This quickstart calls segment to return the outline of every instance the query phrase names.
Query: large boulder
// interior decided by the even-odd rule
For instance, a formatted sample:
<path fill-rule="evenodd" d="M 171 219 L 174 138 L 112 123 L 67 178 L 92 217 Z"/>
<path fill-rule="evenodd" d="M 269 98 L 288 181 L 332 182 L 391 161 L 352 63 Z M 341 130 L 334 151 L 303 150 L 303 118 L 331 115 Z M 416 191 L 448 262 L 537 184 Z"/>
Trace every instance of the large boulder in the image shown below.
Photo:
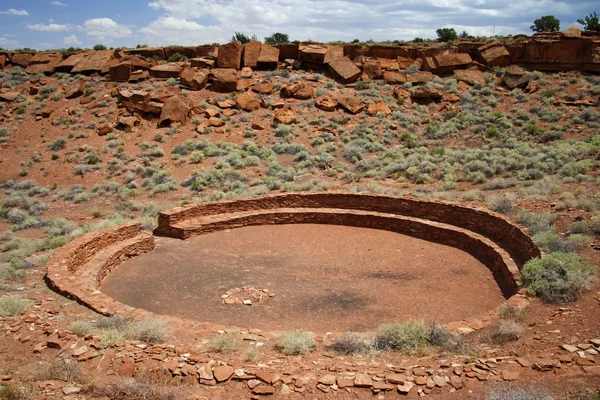
<path fill-rule="evenodd" d="M 71 55 L 67 58 L 60 61 L 55 67 L 55 71 L 60 72 L 67 72 L 65 73 L 71 72 L 73 68 L 77 65 L 85 62 L 94 52 L 93 50 L 88 50 L 90 51 L 85 51 L 77 53 Z"/>
<path fill-rule="evenodd" d="M 379 79 L 383 76 L 381 68 L 379 61 L 375 59 L 370 59 L 372 60 L 366 60 L 363 66 L 363 71 L 365 76 L 366 75 L 370 80 Z"/>
<path fill-rule="evenodd" d="M 237 90 L 238 79 L 237 70 L 233 69 L 222 69 L 218 68 L 210 71 L 213 77 L 213 81 L 212 86 L 215 91 L 226 93 L 233 92 Z"/>
<path fill-rule="evenodd" d="M 27 52 L 22 52 L 18 53 L 12 53 L 10 57 L 10 60 L 12 64 L 25 68 L 29 65 L 29 61 L 33 58 L 34 54 L 35 53 Z"/>
<path fill-rule="evenodd" d="M 281 90 L 281 96 L 287 98 L 293 97 L 295 93 L 305 87 L 305 84 L 301 81 L 299 82 L 295 82 L 283 87 Z"/>
<path fill-rule="evenodd" d="M 164 79 L 174 78 L 178 78 L 184 66 L 184 63 L 167 63 L 169 64 L 156 65 L 150 69 L 150 75 L 155 78 Z"/>
<path fill-rule="evenodd" d="M 274 87 L 273 83 L 266 81 L 255 84 L 255 85 L 252 86 L 252 91 L 256 92 L 256 93 L 268 95 L 273 93 Z"/>
<path fill-rule="evenodd" d="M 83 95 L 85 91 L 86 86 L 84 80 L 79 80 L 81 81 L 75 81 L 70 84 L 65 90 L 65 96 L 67 99 L 71 99 L 79 97 Z"/>
<path fill-rule="evenodd" d="M 376 116 L 380 113 L 385 114 L 383 115 L 388 115 L 392 112 L 391 111 L 390 107 L 384 102 L 383 101 L 379 101 L 371 104 L 367 107 L 367 113 L 371 116 Z"/>
<path fill-rule="evenodd" d="M 262 43 L 258 41 L 252 41 L 244 45 L 243 56 L 244 61 L 242 66 L 247 67 L 255 68 L 257 65 L 258 59 L 261 51 Z"/>
<path fill-rule="evenodd" d="M 196 48 L 196 57 L 214 57 L 216 58 L 218 54 L 218 47 L 213 45 L 201 45 Z"/>
<path fill-rule="evenodd" d="M 273 69 L 277 68 L 279 57 L 279 49 L 273 46 L 266 44 L 262 44 L 258 60 L 257 61 L 257 68 L 262 69 Z"/>
<path fill-rule="evenodd" d="M 239 110 L 252 111 L 259 109 L 261 104 L 259 99 L 255 98 L 250 92 L 245 92 L 240 94 L 236 97 L 236 101 L 234 107 Z"/>
<path fill-rule="evenodd" d="M 336 75 L 339 79 L 345 83 L 349 83 L 354 82 L 361 76 L 361 70 L 348 58 L 344 57 L 344 58 L 337 60 L 333 60 L 329 62 L 329 68 L 332 73 Z"/>
<path fill-rule="evenodd" d="M 165 52 L 164 48 L 150 47 L 144 47 L 146 48 L 126 49 L 123 52 L 127 55 L 134 55 L 142 57 L 155 59 L 162 60 L 166 59 Z"/>
<path fill-rule="evenodd" d="M 311 44 L 309 45 L 304 45 L 300 46 L 298 50 L 299 60 L 310 63 L 321 64 L 324 62 L 325 56 L 327 52 L 327 47 L 323 45 L 315 44 Z"/>
<path fill-rule="evenodd" d="M 126 62 L 123 62 L 118 64 L 114 65 L 109 69 L 110 75 L 112 81 L 120 82 L 124 82 L 129 81 L 132 73 L 132 65 Z"/>
<path fill-rule="evenodd" d="M 407 83 L 408 82 L 415 84 L 421 84 L 429 82 L 434 80 L 435 79 L 435 75 L 428 71 L 422 71 L 418 72 L 409 74 L 406 75 L 407 79 Z"/>
<path fill-rule="evenodd" d="M 578 27 L 574 26 L 573 26 L 568 29 L 564 31 L 561 32 L 564 37 L 571 38 L 581 38 L 581 31 Z"/>
<path fill-rule="evenodd" d="M 177 54 L 179 54 L 188 58 L 192 58 L 196 57 L 196 46 L 170 46 L 165 48 L 164 49 L 165 55 L 165 59 L 169 60 L 172 57 Z"/>
<path fill-rule="evenodd" d="M 184 68 L 180 74 L 180 79 L 184 85 L 188 86 L 194 90 L 200 90 L 204 88 L 208 81 L 209 73 L 207 70 L 201 70 L 194 68 Z"/>
<path fill-rule="evenodd" d="M 101 50 L 99 51 L 95 51 L 88 57 L 84 59 L 79 63 L 72 68 L 71 73 L 99 73 L 104 71 L 106 66 L 115 56 L 115 50 Z"/>
<path fill-rule="evenodd" d="M 54 72 L 56 66 L 63 58 L 62 54 L 57 52 L 38 52 L 33 56 L 29 62 L 29 66 L 27 67 L 26 72 L 30 74 L 36 74 L 40 73 L 49 74 Z"/>
<path fill-rule="evenodd" d="M 464 82 L 470 85 L 478 84 L 485 85 L 486 83 L 485 76 L 481 71 L 474 69 L 470 69 L 468 70 L 455 70 L 454 75 L 455 79 L 460 82 Z"/>
<path fill-rule="evenodd" d="M 280 108 L 275 111 L 274 116 L 274 121 L 275 123 L 284 124 L 291 124 L 295 122 L 296 120 L 296 115 L 293 110 L 292 110 L 288 108 Z"/>
<path fill-rule="evenodd" d="M 353 114 L 357 114 L 365 110 L 366 105 L 360 97 L 354 94 L 342 94 L 337 97 L 338 103 L 346 110 Z"/>
<path fill-rule="evenodd" d="M 217 65 L 218 68 L 236 69 L 237 70 L 241 68 L 241 61 L 242 57 L 243 47 L 242 42 L 236 41 L 223 45 L 219 46 L 218 50 Z"/>
<path fill-rule="evenodd" d="M 324 111 L 329 111 L 327 112 L 335 111 L 338 105 L 338 101 L 331 97 L 331 96 L 326 95 L 324 96 L 318 97 L 315 102 L 315 106 L 320 109 Z"/>
<path fill-rule="evenodd" d="M 344 47 L 341 45 L 328 45 L 327 48 L 323 62 L 326 63 L 330 63 L 334 61 L 337 61 L 345 59 L 344 52 Z"/>
<path fill-rule="evenodd" d="M 526 88 L 529 82 L 529 79 L 526 75 L 525 70 L 520 67 L 515 65 L 511 65 L 505 69 L 504 75 L 502 76 L 502 80 L 506 86 L 511 89 L 520 88 Z"/>
<path fill-rule="evenodd" d="M 497 41 L 492 42 L 482 46 L 477 49 L 479 61 L 486 65 L 491 66 L 506 66 L 510 64 L 510 53 L 504 45 Z"/>
<path fill-rule="evenodd" d="M 198 57 L 200 58 L 195 58 L 190 60 L 191 67 L 206 69 L 211 69 L 214 67 L 215 61 L 213 58 L 207 57 Z"/>
<path fill-rule="evenodd" d="M 187 100 L 180 96 L 172 96 L 165 102 L 161 112 L 158 125 L 161 127 L 169 126 L 174 123 L 181 123 L 183 126 L 187 123 L 191 107 Z"/>
<path fill-rule="evenodd" d="M 394 85 L 397 84 L 402 84 L 407 82 L 407 77 L 404 73 L 397 71 L 384 71 L 383 74 L 383 78 L 386 83 Z"/>
<path fill-rule="evenodd" d="M 472 63 L 473 61 L 471 57 L 468 53 L 451 53 L 447 54 L 443 54 L 437 55 L 433 57 L 434 65 L 431 69 L 433 73 L 438 74 L 448 74 L 452 73 L 455 69 L 464 69 Z"/>
<path fill-rule="evenodd" d="M 8 60 L 6 55 L 4 54 L 0 54 L 0 69 L 5 67 L 6 63 L 7 65 L 7 60 Z"/>

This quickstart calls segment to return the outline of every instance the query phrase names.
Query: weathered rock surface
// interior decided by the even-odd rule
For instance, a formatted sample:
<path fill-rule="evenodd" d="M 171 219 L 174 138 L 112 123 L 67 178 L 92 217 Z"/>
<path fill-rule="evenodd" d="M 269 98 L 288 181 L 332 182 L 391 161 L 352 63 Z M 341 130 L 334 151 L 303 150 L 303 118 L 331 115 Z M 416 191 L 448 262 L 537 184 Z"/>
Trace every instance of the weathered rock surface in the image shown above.
<path fill-rule="evenodd" d="M 345 83 L 349 83 L 354 82 L 361 76 L 361 70 L 348 58 L 344 57 L 344 58 L 337 60 L 332 60 L 329 64 L 329 69 L 341 80 Z"/>
<path fill-rule="evenodd" d="M 243 60 L 244 58 L 243 66 L 248 67 L 255 68 L 257 65 L 259 56 L 261 51 L 262 43 L 258 41 L 252 41 L 245 44 L 243 51 Z"/>
<path fill-rule="evenodd" d="M 194 68 L 186 68 L 181 71 L 180 75 L 180 79 L 183 84 L 195 90 L 200 90 L 204 88 L 208 81 L 209 74 L 207 70 L 201 70 Z"/>
<path fill-rule="evenodd" d="M 316 107 L 322 110 L 332 112 L 330 111 L 335 111 L 338 105 L 338 101 L 333 98 L 330 96 L 324 95 L 326 96 L 321 96 L 316 99 L 315 104 Z"/>
<path fill-rule="evenodd" d="M 223 45 L 219 46 L 217 60 L 217 68 L 230 68 L 238 70 L 241 66 L 243 47 L 242 42 L 236 41 Z"/>
<path fill-rule="evenodd" d="M 360 97 L 356 95 L 352 94 L 342 94 L 337 97 L 338 103 L 345 109 L 353 114 L 357 114 L 365 110 L 366 105 Z"/>
<path fill-rule="evenodd" d="M 211 70 L 211 74 L 213 75 L 213 82 L 212 86 L 215 91 L 226 93 L 233 92 L 237 90 L 238 82 L 237 70 L 233 69 L 218 69 L 220 68 Z"/>
<path fill-rule="evenodd" d="M 180 96 L 172 96 L 165 102 L 161 112 L 158 125 L 161 126 L 169 126 L 175 123 L 180 123 L 184 126 L 186 124 L 188 119 L 191 108 L 191 105 Z"/>

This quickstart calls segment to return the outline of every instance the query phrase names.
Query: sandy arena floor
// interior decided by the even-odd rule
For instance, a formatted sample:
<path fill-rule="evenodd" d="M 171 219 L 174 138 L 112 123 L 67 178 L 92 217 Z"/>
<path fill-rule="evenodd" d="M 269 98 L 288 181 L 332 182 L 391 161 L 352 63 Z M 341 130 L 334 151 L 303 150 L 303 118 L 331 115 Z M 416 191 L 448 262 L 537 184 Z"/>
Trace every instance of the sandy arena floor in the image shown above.
<path fill-rule="evenodd" d="M 158 237 L 156 250 L 125 262 L 103 282 L 102 291 L 127 304 L 162 314 L 169 314 L 205 322 L 268 330 L 304 329 L 322 333 L 329 331 L 370 330 L 382 323 L 420 317 L 428 321 L 448 322 L 483 314 L 502 302 L 504 298 L 490 271 L 471 255 L 457 249 L 386 231 L 332 225 L 280 225 L 249 227 L 199 236 L 186 241 Z M 260 289 L 266 288 L 277 295 L 252 306 L 223 304 L 221 297 L 227 290 L 247 285 Z"/>

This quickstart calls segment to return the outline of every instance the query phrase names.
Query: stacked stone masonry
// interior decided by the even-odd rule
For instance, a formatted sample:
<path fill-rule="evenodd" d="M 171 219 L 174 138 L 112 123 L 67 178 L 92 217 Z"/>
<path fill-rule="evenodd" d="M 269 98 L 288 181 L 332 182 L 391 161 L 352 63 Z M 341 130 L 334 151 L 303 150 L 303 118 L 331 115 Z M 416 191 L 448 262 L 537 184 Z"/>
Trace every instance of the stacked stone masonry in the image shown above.
<path fill-rule="evenodd" d="M 340 193 L 271 194 L 262 197 L 206 203 L 164 211 L 158 217 L 159 224 L 154 233 L 182 239 L 195 235 L 252 225 L 309 223 L 344 225 L 387 230 L 459 248 L 477 258 L 492 271 L 508 302 L 520 304 L 526 300 L 518 291 L 520 282 L 519 267 L 527 260 L 541 254 L 528 236 L 517 227 L 498 215 L 487 211 L 468 208 L 449 203 L 419 200 L 405 197 Z M 156 315 L 148 311 L 134 308 L 119 302 L 101 292 L 99 287 L 105 277 L 127 259 L 153 250 L 155 245 L 154 236 L 143 232 L 140 223 L 129 223 L 81 236 L 55 252 L 47 265 L 47 282 L 56 290 L 76 300 L 103 315 L 118 315 L 136 320 L 142 320 Z M 493 322 L 502 305 L 483 316 L 447 324 L 448 328 L 461 334 L 484 327 Z M 215 331 L 224 327 L 205 322 L 192 321 L 169 316 L 159 316 L 180 328 L 198 331 Z"/>

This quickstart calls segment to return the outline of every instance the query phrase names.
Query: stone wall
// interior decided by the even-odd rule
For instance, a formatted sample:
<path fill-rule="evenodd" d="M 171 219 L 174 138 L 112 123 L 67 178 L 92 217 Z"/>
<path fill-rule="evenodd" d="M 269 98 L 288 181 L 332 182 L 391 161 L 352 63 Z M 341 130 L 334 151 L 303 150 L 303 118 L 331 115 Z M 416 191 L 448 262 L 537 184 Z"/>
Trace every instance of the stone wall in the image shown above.
<path fill-rule="evenodd" d="M 453 225 L 483 235 L 506 249 L 519 265 L 532 258 L 539 257 L 540 252 L 531 239 L 518 227 L 499 215 L 486 210 L 466 207 L 451 203 L 402 197 L 362 194 L 336 193 L 327 193 L 277 194 L 254 198 L 213 202 L 177 208 L 159 213 L 158 221 L 159 225 L 155 233 L 169 235 L 171 226 L 185 220 L 209 215 L 233 213 L 242 211 L 263 210 L 279 208 L 322 208 L 373 211 L 423 219 Z"/>

